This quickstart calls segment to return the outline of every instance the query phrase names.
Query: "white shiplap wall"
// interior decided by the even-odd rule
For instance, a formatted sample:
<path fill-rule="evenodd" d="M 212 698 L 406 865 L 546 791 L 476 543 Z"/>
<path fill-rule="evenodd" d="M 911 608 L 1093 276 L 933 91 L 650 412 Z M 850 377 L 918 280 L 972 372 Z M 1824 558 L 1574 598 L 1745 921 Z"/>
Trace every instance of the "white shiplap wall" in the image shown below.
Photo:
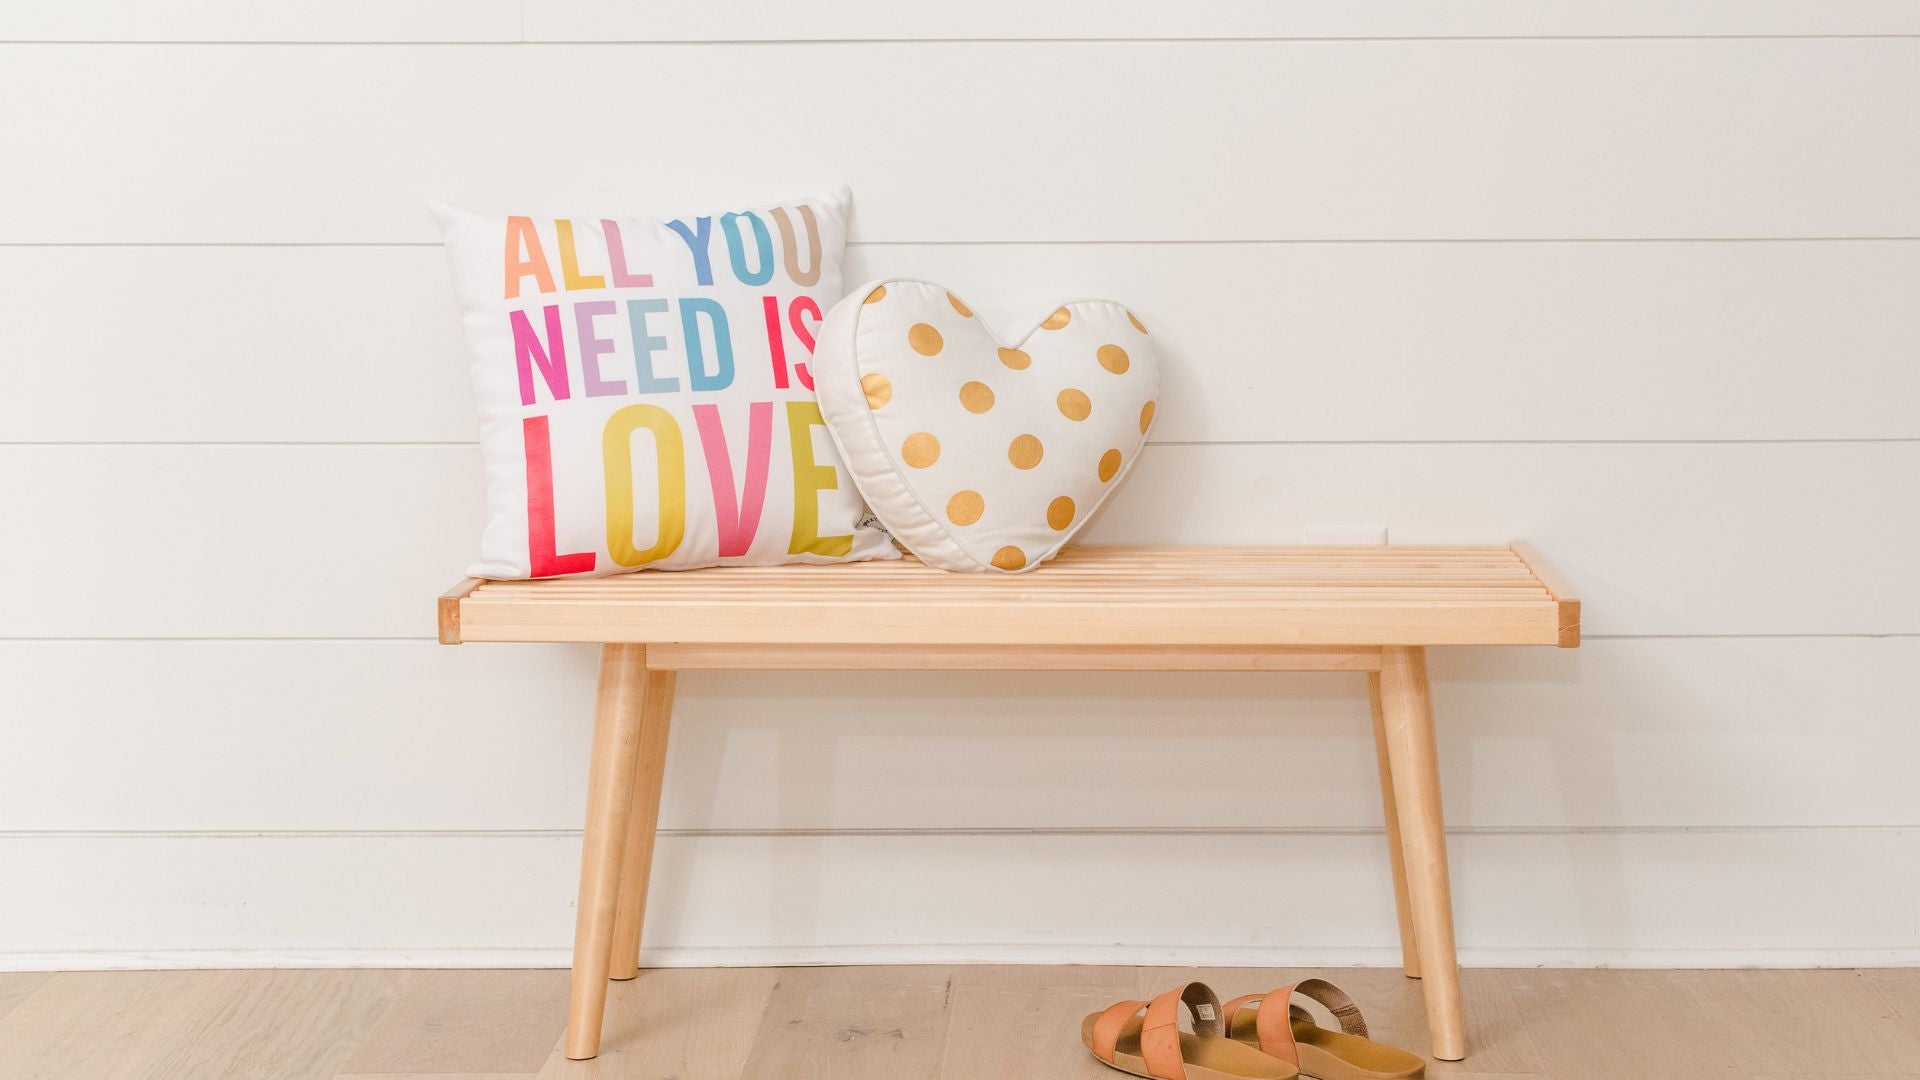
<path fill-rule="evenodd" d="M 0 966 L 216 963 L 564 963 L 589 725 L 591 649 L 434 645 L 431 599 L 468 561 L 479 518 L 478 462 L 457 322 L 425 199 L 493 206 L 680 208 L 853 183 L 858 207 L 850 277 L 909 272 L 949 283 L 995 320 L 1069 293 L 1125 297 L 1174 345 L 1160 437 L 1096 533 L 1107 540 L 1290 542 L 1314 525 L 1386 524 L 1397 542 L 1534 540 L 1588 601 L 1582 650 L 1435 653 L 1464 958 L 1501 963 L 1863 963 L 1920 960 L 1920 791 L 1909 780 L 1920 742 L 1920 580 L 1911 554 L 1920 526 L 1920 8 L 1902 2 L 1614 3 L 972 3 L 967 13 L 886 2 L 629 5 L 600 0 L 291 4 L 29 0 L 0 7 L 0 516 L 0 562 L 15 568 L 0 606 Z M 1396 956 L 1362 686 L 1356 676 L 688 675 L 682 682 L 649 933 L 654 961 L 1025 959 L 1391 962 Z"/>

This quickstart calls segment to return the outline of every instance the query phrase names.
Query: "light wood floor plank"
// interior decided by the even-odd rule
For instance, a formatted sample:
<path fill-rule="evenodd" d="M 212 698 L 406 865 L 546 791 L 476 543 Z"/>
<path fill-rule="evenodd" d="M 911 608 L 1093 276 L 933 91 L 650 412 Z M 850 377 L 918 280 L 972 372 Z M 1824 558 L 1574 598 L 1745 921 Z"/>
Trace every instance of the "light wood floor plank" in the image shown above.
<path fill-rule="evenodd" d="M 1728 1059 L 1744 1073 L 1897 1075 L 1920 1068 L 1920 1026 L 1896 1016 L 1877 989 L 1857 970 L 1816 971 L 1735 971 L 1715 973 L 1715 978 L 1681 978 L 1702 1032 L 1720 1041 Z M 1769 1016 L 1771 1023 L 1755 1022 Z"/>
<path fill-rule="evenodd" d="M 247 981 L 239 972 L 118 972 L 57 974 L 0 1020 L 0 1075 L 12 1080 L 68 1080 L 71 1076 L 97 1080 L 140 1080 L 160 1076 L 147 1064 L 176 1047 L 183 1031 L 222 1008 Z"/>
<path fill-rule="evenodd" d="M 341 1069 L 347 1073 L 470 1072 L 535 1072 L 540 1069 L 565 1021 L 567 972 L 548 970 L 505 970 L 497 971 L 418 971 L 403 973 L 394 1007 Z"/>
<path fill-rule="evenodd" d="M 1085 1072 L 1092 1059 L 1077 1037 L 1082 1017 L 1125 999 L 1142 1000 L 1163 987 L 1151 988 L 1144 969 L 1124 967 L 1035 967 L 969 966 L 954 969 L 951 1004 L 942 1075 L 949 1080 L 961 1077 L 1000 1078 L 1004 1080 L 1056 1080 Z"/>
<path fill-rule="evenodd" d="M 292 970 L 238 973 L 236 992 L 178 1034 L 168 1052 L 154 1060 L 154 1076 L 198 1080 L 250 1080 L 259 1076 L 277 1080 L 329 1080 L 395 1001 L 395 972 L 361 970 Z"/>
<path fill-rule="evenodd" d="M 770 996 L 742 1076 L 748 1080 L 935 1080 L 941 1073 L 952 985 L 952 969 L 943 967 L 897 967 L 893 968 L 798 968 L 782 970 Z"/>
<path fill-rule="evenodd" d="M 0 1017 L 4 1017 L 10 1010 L 28 997 L 52 976 L 49 972 L 0 972 Z"/>
<path fill-rule="evenodd" d="M 1890 1016 L 1898 1020 L 1905 1030 L 1920 1031 L 1920 968 L 1900 969 L 1866 969 L 1861 972 L 1864 983 L 1873 989 Z M 1911 1069 L 1920 1074 L 1920 1062 Z"/>
<path fill-rule="evenodd" d="M 1691 1015 L 1686 983 L 1699 975 L 1689 972 L 1620 970 L 1539 970 L 1510 970 L 1509 991 L 1522 1006 L 1520 1020 L 1541 1058 L 1544 1073 L 1557 1078 L 1631 1077 L 1637 1080 L 1685 1080 L 1738 1075 L 1721 1044 L 1702 1036 L 1699 1016 Z M 1769 1018 L 1754 1017 L 1750 1022 L 1767 1023 Z"/>
<path fill-rule="evenodd" d="M 327 1080 L 391 1003 L 393 973 L 377 971 L 195 971 L 159 972 L 64 973 L 55 976 L 0 1021 L 0 1075 L 15 1080 L 86 1078 L 90 1080 L 218 1080 L 271 1076 L 278 1080 Z"/>
<path fill-rule="evenodd" d="M 610 988 L 600 1056 L 585 1062 L 567 1060 L 559 1043 L 561 1031 L 557 1027 L 540 1080 L 658 1080 L 663 1077 L 733 1079 L 742 1073 L 781 968 L 721 968 L 717 969 L 643 969 L 635 980 L 615 983 Z"/>

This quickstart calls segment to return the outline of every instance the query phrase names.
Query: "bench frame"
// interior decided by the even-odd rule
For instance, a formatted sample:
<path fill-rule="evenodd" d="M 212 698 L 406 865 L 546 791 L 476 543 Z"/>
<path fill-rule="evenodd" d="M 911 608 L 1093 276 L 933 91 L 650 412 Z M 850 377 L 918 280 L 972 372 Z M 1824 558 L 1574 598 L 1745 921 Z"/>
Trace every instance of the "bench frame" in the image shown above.
<path fill-rule="evenodd" d="M 967 644 L 830 646 L 773 642 L 602 642 L 565 1049 L 568 1059 L 590 1059 L 598 1054 L 609 981 L 636 977 L 678 670 L 979 670 L 1360 672 L 1366 675 L 1405 974 L 1423 980 L 1432 1055 L 1443 1060 L 1461 1060 L 1465 1049 L 1435 731 L 1424 644 L 1120 645 Z M 1579 603 L 1526 544 L 1510 548 L 1550 598 L 1555 633 L 1518 640 L 1504 636 L 1488 643 L 1579 644 Z M 462 603 L 486 583 L 468 580 L 441 596 L 441 641 L 462 642 Z M 605 614 L 589 619 L 596 633 L 604 630 Z M 544 635 L 496 640 L 557 640 Z M 1385 626 L 1389 639 L 1403 631 Z M 1442 633 L 1436 643 L 1459 640 Z"/>

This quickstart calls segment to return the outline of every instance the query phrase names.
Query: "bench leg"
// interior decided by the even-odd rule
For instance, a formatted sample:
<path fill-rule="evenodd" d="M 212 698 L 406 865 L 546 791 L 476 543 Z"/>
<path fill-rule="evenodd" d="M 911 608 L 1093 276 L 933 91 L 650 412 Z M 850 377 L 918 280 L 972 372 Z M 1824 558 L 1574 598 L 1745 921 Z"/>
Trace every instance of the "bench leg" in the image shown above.
<path fill-rule="evenodd" d="M 615 980 L 628 980 L 636 976 L 665 768 L 676 676 L 674 671 L 649 670 L 646 674 L 641 713 L 637 774 L 626 833 L 612 943 L 610 977 Z"/>
<path fill-rule="evenodd" d="M 633 799 L 646 675 L 644 646 L 612 643 L 602 647 L 582 859 L 565 1054 L 575 1060 L 597 1057 L 605 1007 L 622 856 Z"/>
<path fill-rule="evenodd" d="M 1407 886 L 1405 857 L 1396 805 L 1381 694 L 1381 680 L 1378 672 L 1368 672 L 1368 683 L 1381 796 L 1383 802 L 1386 839 L 1389 851 L 1404 972 L 1408 978 L 1420 978 L 1415 928 L 1413 924 Z"/>
<path fill-rule="evenodd" d="M 1403 846 L 1410 913 L 1425 996 L 1432 1056 L 1442 1060 L 1461 1060 L 1466 1053 L 1453 929 L 1439 774 L 1424 649 L 1417 647 L 1386 647 L 1380 676 L 1381 706 L 1396 813 Z"/>

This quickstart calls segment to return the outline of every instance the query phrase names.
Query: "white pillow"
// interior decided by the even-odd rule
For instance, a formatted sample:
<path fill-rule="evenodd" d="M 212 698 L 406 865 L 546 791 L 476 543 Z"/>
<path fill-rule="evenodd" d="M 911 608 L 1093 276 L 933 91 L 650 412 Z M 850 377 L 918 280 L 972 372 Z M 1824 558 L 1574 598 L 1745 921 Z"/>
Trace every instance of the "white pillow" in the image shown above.
<path fill-rule="evenodd" d="M 894 537 L 927 564 L 955 571 L 1018 572 L 1036 567 L 1055 554 L 1115 491 L 1137 458 L 1154 419 L 1159 391 L 1157 351 L 1145 325 L 1123 305 L 1099 299 L 1057 305 L 1037 328 L 1005 346 L 962 300 L 938 284 L 889 278 L 858 287 L 828 314 L 814 358 L 822 413 L 867 502 Z"/>
<path fill-rule="evenodd" d="M 863 506 L 821 422 L 808 363 L 823 313 L 838 297 L 849 195 L 845 190 L 765 208 L 674 219 L 479 215 L 436 203 L 431 207 L 442 228 L 470 350 L 486 485 L 487 520 L 471 576 L 497 578 L 606 575 L 640 569 L 842 561 L 899 557 L 882 532 L 862 525 Z"/>

